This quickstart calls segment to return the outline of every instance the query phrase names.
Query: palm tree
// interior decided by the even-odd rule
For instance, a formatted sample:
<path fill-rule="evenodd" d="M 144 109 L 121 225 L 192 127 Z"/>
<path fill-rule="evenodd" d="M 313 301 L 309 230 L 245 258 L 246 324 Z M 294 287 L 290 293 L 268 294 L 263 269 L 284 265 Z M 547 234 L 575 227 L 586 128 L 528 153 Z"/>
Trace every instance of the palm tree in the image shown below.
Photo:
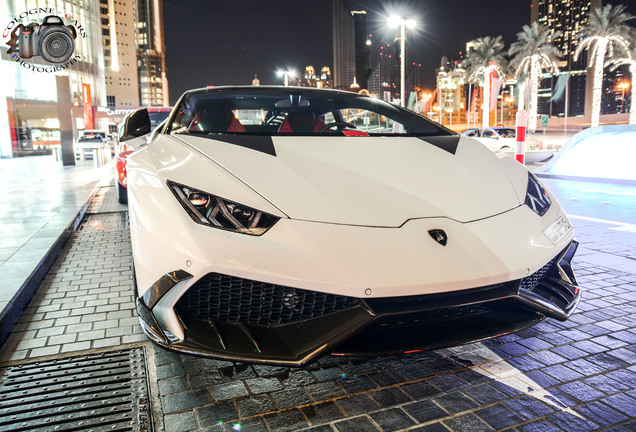
<path fill-rule="evenodd" d="M 588 50 L 589 56 L 588 67 L 593 67 L 594 71 L 593 86 L 593 95 L 591 127 L 599 126 L 603 76 L 603 69 L 606 56 L 613 57 L 615 49 L 627 51 L 629 43 L 626 37 L 634 31 L 625 22 L 635 17 L 625 11 L 626 7 L 622 5 L 614 6 L 608 4 L 601 8 L 597 8 L 591 11 L 588 24 L 582 27 L 578 35 L 582 40 L 575 53 L 574 61 L 577 61 L 578 57 L 583 50 Z"/>
<path fill-rule="evenodd" d="M 627 57 L 615 59 L 610 61 L 611 65 L 611 70 L 614 70 L 622 65 L 628 65 L 631 78 L 631 91 L 629 124 L 636 124 L 636 54 L 636 39 L 631 44 L 631 48 L 627 53 Z"/>
<path fill-rule="evenodd" d="M 559 73 L 557 62 L 561 54 L 559 50 L 551 44 L 551 38 L 555 38 L 559 36 L 559 32 L 555 32 L 551 37 L 549 27 L 535 23 L 529 26 L 524 24 L 521 32 L 517 34 L 517 41 L 512 44 L 508 52 L 508 56 L 514 56 L 511 63 L 516 69 L 515 76 L 518 77 L 522 73 L 529 73 L 530 85 L 530 97 L 528 119 L 528 127 L 530 131 L 535 132 L 537 124 L 538 88 L 539 78 L 544 68 L 553 73 Z"/>
<path fill-rule="evenodd" d="M 470 42 L 471 46 L 467 51 L 466 58 L 463 63 L 470 75 L 469 79 L 472 83 L 483 79 L 483 114 L 482 123 L 483 127 L 489 127 L 490 97 L 490 76 L 493 71 L 500 76 L 504 76 L 502 70 L 506 65 L 506 61 L 502 53 L 504 46 L 501 35 L 494 38 L 487 36 L 486 37 L 478 38 Z"/>

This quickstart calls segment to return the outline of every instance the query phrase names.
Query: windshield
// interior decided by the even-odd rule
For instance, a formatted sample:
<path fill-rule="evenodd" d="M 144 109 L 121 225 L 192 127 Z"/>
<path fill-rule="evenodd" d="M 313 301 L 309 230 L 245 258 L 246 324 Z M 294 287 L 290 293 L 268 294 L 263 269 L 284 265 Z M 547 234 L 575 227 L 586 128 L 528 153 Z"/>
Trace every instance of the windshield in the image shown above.
<path fill-rule="evenodd" d="M 151 129 L 153 129 L 169 116 L 170 112 L 169 108 L 164 110 L 158 111 L 149 111 L 149 116 L 151 124 Z"/>
<path fill-rule="evenodd" d="M 511 128 L 503 128 L 501 129 L 497 129 L 497 131 L 502 138 L 515 138 L 515 130 Z"/>
<path fill-rule="evenodd" d="M 324 91 L 265 89 L 204 90 L 186 93 L 176 108 L 174 116 L 170 120 L 169 133 L 194 134 L 316 135 L 336 136 L 349 135 L 361 136 L 414 135 L 419 136 L 448 135 L 452 132 L 414 113 L 377 99 L 352 93 Z"/>
<path fill-rule="evenodd" d="M 87 135 L 78 138 L 78 142 L 85 142 L 83 143 L 92 142 L 103 142 L 103 138 L 101 136 L 97 135 Z"/>

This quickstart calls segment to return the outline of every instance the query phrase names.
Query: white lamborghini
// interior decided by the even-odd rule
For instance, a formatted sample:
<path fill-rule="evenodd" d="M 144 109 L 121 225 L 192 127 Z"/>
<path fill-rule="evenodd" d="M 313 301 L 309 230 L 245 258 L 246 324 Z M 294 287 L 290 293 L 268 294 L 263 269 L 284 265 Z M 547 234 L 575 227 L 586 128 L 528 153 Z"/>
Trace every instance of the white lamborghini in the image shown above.
<path fill-rule="evenodd" d="M 570 264 L 577 245 L 570 222 L 558 202 L 533 174 L 510 157 L 499 157 L 473 139 L 456 134 L 412 112 L 374 98 L 348 92 L 286 87 L 218 87 L 189 91 L 182 96 L 162 129 L 145 146 L 130 156 L 128 163 L 128 194 L 138 313 L 147 336 L 159 345 L 175 351 L 242 361 L 302 365 L 324 354 L 367 355 L 410 352 L 460 344 L 520 330 L 546 317 L 566 320 L 582 295 Z M 142 109 L 130 115 L 122 129 L 122 141 L 149 131 L 147 112 Z"/>

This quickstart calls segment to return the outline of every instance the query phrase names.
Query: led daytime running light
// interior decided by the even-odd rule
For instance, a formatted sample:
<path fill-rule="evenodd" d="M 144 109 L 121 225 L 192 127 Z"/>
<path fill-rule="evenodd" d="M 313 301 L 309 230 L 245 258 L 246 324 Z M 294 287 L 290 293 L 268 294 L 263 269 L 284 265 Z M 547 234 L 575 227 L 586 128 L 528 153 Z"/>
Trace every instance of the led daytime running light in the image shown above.
<path fill-rule="evenodd" d="M 263 234 L 277 222 L 280 218 L 250 207 L 239 204 L 187 186 L 168 181 L 168 186 L 189 215 L 196 223 L 239 233 L 258 236 Z"/>
<path fill-rule="evenodd" d="M 551 201 L 547 192 L 533 174 L 529 172 L 526 194 L 525 204 L 533 210 L 537 215 L 542 216 L 547 212 L 551 205 Z"/>

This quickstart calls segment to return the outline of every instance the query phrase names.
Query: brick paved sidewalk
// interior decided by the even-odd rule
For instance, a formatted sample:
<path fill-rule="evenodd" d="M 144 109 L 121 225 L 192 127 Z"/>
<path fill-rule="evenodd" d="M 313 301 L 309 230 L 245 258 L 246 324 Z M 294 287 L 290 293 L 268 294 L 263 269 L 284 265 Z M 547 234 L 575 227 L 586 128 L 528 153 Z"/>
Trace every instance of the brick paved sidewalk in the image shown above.
<path fill-rule="evenodd" d="M 284 431 L 288 430 L 339 431 L 541 431 L 636 430 L 636 234 L 587 220 L 573 220 L 583 247 L 575 260 L 575 271 L 585 292 L 580 306 L 568 322 L 546 320 L 526 330 L 492 340 L 418 354 L 362 359 L 327 357 L 306 368 L 291 368 L 243 364 L 178 355 L 152 346 L 141 333 L 133 303 L 130 248 L 126 207 L 116 203 L 112 186 L 100 190 L 82 227 L 73 235 L 0 352 L 0 369 L 5 365 L 125 347 L 145 347 L 150 360 L 147 365 L 155 398 L 156 429 L 172 432 L 196 430 Z"/>

